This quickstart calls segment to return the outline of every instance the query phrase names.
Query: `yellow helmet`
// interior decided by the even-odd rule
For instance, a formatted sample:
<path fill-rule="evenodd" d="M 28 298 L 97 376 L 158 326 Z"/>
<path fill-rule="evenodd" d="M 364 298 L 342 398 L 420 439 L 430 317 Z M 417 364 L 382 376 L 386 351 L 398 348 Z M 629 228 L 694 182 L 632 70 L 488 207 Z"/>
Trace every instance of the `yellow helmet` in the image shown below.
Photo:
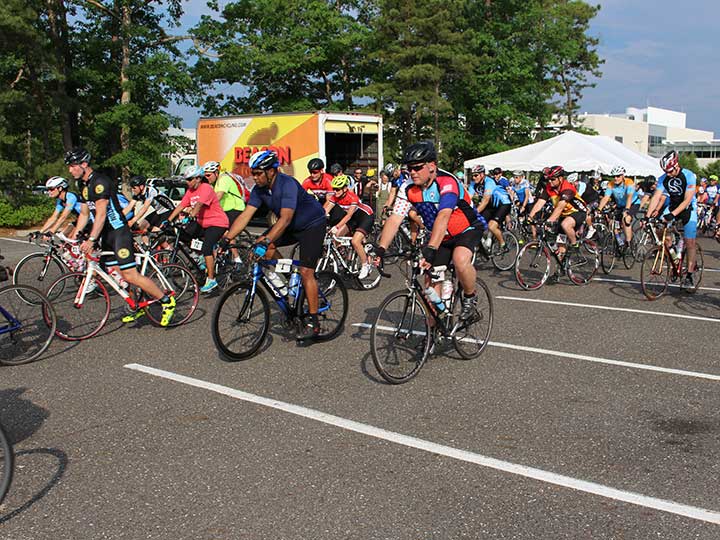
<path fill-rule="evenodd" d="M 366 173 L 366 177 L 370 178 L 375 176 L 375 169 L 368 169 Z"/>
<path fill-rule="evenodd" d="M 348 186 L 349 180 L 346 175 L 337 175 L 331 182 L 331 187 L 334 189 L 341 189 Z"/>

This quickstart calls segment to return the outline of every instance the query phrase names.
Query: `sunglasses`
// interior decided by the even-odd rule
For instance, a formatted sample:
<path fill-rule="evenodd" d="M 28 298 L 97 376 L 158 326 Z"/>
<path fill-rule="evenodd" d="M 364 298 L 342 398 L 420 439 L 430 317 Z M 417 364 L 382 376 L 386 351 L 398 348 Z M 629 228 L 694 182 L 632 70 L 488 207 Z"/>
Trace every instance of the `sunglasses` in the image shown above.
<path fill-rule="evenodd" d="M 310 170 L 309 172 L 312 174 L 316 174 L 321 172 L 323 170 L 319 169 L 314 169 L 316 170 Z"/>
<path fill-rule="evenodd" d="M 417 172 L 421 170 L 425 167 L 426 164 L 424 162 L 423 164 L 411 165 L 407 166 L 410 171 Z"/>
<path fill-rule="evenodd" d="M 333 188 L 331 189 L 335 192 L 339 192 L 344 190 L 346 188 Z"/>

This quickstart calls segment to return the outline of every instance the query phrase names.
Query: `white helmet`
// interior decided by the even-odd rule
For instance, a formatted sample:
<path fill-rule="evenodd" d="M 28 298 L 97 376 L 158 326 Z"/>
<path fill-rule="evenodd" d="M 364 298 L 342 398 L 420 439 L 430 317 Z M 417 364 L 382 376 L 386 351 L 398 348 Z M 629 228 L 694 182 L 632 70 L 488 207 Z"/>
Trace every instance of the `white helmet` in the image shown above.
<path fill-rule="evenodd" d="M 620 166 L 614 166 L 610 172 L 610 175 L 613 176 L 625 175 L 626 171 L 624 167 Z"/>
<path fill-rule="evenodd" d="M 199 166 L 191 166 L 185 171 L 184 178 L 185 180 L 189 180 L 198 177 L 204 177 L 204 168 Z"/>
<path fill-rule="evenodd" d="M 52 189 L 58 187 L 63 189 L 67 189 L 69 184 L 68 184 L 67 180 L 62 177 L 57 176 L 53 176 L 46 181 L 45 186 L 46 189 Z"/>
<path fill-rule="evenodd" d="M 572 183 L 577 182 L 579 177 L 578 173 L 572 173 L 568 175 L 567 180 Z"/>
<path fill-rule="evenodd" d="M 220 163 L 216 161 L 207 161 L 203 166 L 204 171 L 207 172 L 218 172 L 220 169 Z"/>

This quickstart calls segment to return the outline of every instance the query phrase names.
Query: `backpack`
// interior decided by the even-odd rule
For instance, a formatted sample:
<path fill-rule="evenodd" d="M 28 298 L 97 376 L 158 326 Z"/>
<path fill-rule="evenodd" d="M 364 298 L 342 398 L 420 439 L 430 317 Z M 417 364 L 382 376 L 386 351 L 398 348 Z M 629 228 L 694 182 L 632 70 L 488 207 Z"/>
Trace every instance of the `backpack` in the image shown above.
<path fill-rule="evenodd" d="M 224 174 L 230 177 L 234 182 L 241 196 L 246 203 L 249 199 L 250 191 L 245 184 L 241 177 L 233 173 L 225 172 L 221 174 Z M 238 196 L 233 193 L 229 193 L 236 197 Z"/>

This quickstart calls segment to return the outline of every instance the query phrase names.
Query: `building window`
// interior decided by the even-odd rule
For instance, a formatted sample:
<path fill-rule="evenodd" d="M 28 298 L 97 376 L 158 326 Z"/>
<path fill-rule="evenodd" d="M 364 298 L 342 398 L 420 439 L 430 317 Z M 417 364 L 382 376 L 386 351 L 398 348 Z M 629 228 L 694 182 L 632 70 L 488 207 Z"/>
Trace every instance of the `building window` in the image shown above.
<path fill-rule="evenodd" d="M 618 142 L 623 143 L 623 137 L 621 136 L 615 136 L 614 139 Z"/>

